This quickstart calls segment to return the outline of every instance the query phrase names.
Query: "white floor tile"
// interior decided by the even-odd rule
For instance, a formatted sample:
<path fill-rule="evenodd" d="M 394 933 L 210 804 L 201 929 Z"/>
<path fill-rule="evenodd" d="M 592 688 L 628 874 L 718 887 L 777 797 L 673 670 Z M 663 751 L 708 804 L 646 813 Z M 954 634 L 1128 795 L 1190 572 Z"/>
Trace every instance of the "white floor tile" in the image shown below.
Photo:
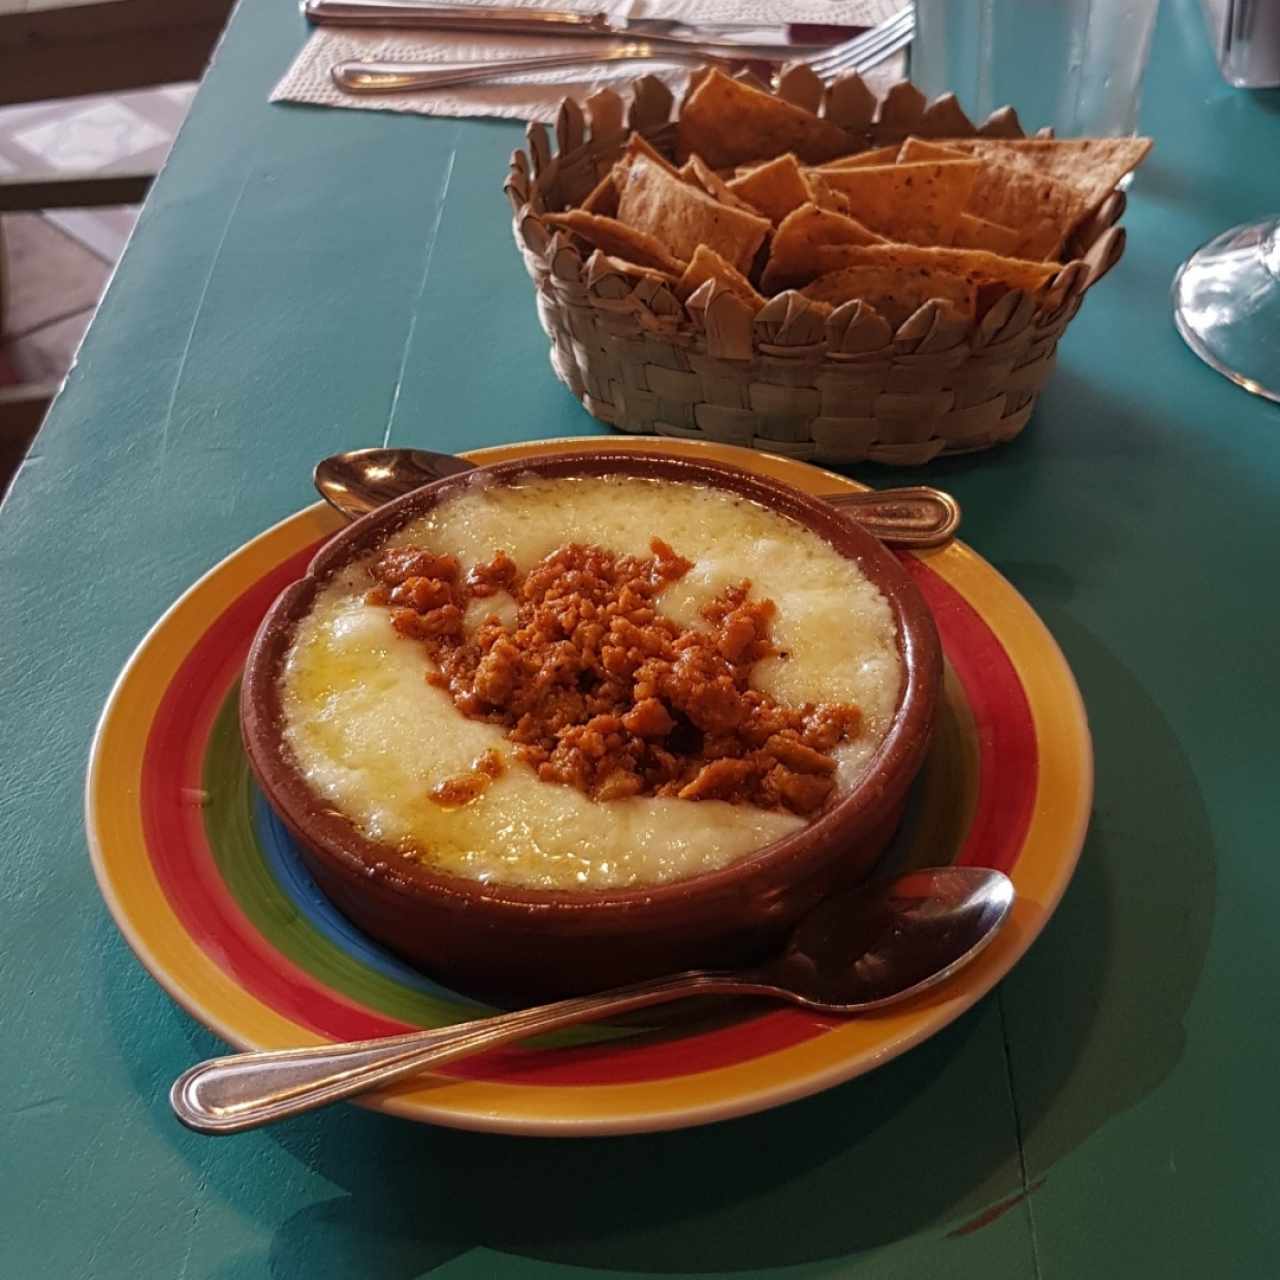
<path fill-rule="evenodd" d="M 159 91 L 174 102 L 185 107 L 189 106 L 198 87 L 197 83 L 184 83 L 163 88 Z"/>
<path fill-rule="evenodd" d="M 15 131 L 10 141 L 57 170 L 99 170 L 108 168 L 133 155 L 167 140 L 165 132 L 118 101 L 105 100 L 57 119 Z"/>
<path fill-rule="evenodd" d="M 136 206 L 117 208 L 48 210 L 45 214 L 46 219 L 77 240 L 93 252 L 110 263 L 117 261 L 127 242 L 137 215 Z"/>

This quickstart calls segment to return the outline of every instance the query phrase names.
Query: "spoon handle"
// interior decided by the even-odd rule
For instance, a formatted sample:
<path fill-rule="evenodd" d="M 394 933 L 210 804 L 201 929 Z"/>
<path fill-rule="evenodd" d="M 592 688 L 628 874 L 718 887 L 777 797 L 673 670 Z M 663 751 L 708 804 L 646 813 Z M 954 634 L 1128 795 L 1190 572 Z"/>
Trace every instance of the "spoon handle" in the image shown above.
<path fill-rule="evenodd" d="M 822 494 L 823 500 L 843 511 L 864 528 L 891 546 L 925 548 L 944 545 L 956 534 L 961 518 L 960 506 L 951 495 L 927 485 L 875 491 Z"/>
<path fill-rule="evenodd" d="M 584 997 L 573 998 L 438 1029 L 364 1041 L 276 1051 L 249 1052 L 206 1060 L 183 1073 L 171 1087 L 170 1103 L 179 1120 L 190 1128 L 213 1135 L 244 1131 L 387 1085 L 432 1067 L 524 1038 L 695 995 L 784 994 L 771 987 L 752 982 L 748 976 L 691 971 Z"/>

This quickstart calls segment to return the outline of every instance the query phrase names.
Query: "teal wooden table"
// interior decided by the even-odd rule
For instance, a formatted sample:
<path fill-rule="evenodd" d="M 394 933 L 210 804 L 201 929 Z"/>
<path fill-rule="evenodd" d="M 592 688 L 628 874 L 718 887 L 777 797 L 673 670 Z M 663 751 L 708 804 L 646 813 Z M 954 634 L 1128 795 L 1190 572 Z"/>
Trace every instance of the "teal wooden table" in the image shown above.
<path fill-rule="evenodd" d="M 1131 192 L 1128 254 L 1063 342 L 1058 371 L 1029 430 L 1011 447 L 909 473 L 950 487 L 966 508 L 966 537 L 1036 605 L 1072 662 L 1091 714 L 1098 764 L 1095 816 L 1078 874 L 1049 929 L 999 990 L 939 1037 L 870 1076 L 771 1113 L 691 1132 L 612 1140 L 516 1140 L 421 1128 L 347 1107 L 234 1139 L 200 1139 L 170 1118 L 166 1088 L 182 1067 L 221 1048 L 148 978 L 118 935 L 93 885 L 79 809 L 90 732 L 116 672 L 152 621 L 189 582 L 252 534 L 311 501 L 310 465 L 331 450 L 391 440 L 448 449 L 598 430 L 552 377 L 499 187 L 518 130 L 501 124 L 267 106 L 266 95 L 304 35 L 286 0 L 244 0 L 62 393 L 0 513 L 0 741 L 4 742 L 0 1082 L 0 1271 L 4 1276 L 145 1278 L 610 1276 L 1267 1277 L 1280 1254 L 1280 1111 L 1272 1095 L 1280 1070 L 1280 867 L 1277 757 L 1280 549 L 1280 410 L 1232 388 L 1184 349 L 1169 320 L 1167 289 L 1178 262 L 1210 234 L 1280 209 L 1280 96 L 1228 90 L 1214 70 L 1195 0 L 1169 0 L 1160 20 L 1143 114 L 1158 147 Z M 905 477 L 867 469 L 875 485 Z"/>

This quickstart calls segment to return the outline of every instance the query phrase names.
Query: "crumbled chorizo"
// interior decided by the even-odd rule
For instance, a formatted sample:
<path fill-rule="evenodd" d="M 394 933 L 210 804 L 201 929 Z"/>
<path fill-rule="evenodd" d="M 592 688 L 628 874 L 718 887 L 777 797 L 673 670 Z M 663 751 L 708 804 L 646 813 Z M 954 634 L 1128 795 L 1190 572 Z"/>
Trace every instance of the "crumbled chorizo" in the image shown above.
<path fill-rule="evenodd" d="M 438 579 L 422 576 L 414 576 L 405 579 L 390 590 L 389 603 L 396 605 L 407 605 L 421 614 L 453 602 L 453 591 L 448 583 Z"/>
<path fill-rule="evenodd" d="M 662 539 L 655 537 L 651 540 L 650 548 L 654 555 L 657 565 L 657 572 L 662 578 L 673 581 L 683 577 L 693 566 L 693 562 L 679 555 Z"/>
<path fill-rule="evenodd" d="M 675 722 L 661 701 L 656 698 L 649 697 L 640 701 L 621 718 L 622 726 L 630 733 L 642 738 L 663 737 L 675 727 Z"/>
<path fill-rule="evenodd" d="M 594 795 L 597 800 L 607 801 L 625 798 L 639 794 L 644 789 L 644 780 L 638 775 L 619 768 L 608 775 L 597 785 Z"/>
<path fill-rule="evenodd" d="M 682 799 L 697 800 L 709 798 L 730 799 L 749 779 L 753 771 L 753 763 L 746 759 L 721 758 L 702 766 L 692 781 L 684 785 L 676 794 Z"/>
<path fill-rule="evenodd" d="M 470 803 L 486 790 L 490 783 L 505 771 L 501 755 L 491 748 L 475 760 L 468 772 L 443 780 L 428 793 L 431 800 L 446 809 L 460 808 Z"/>
<path fill-rule="evenodd" d="M 717 646 L 720 654 L 730 662 L 740 662 L 757 637 L 755 619 L 744 610 L 737 610 L 725 620 Z"/>
<path fill-rule="evenodd" d="M 808 774 L 827 774 L 834 771 L 835 763 L 832 757 L 814 749 L 786 733 L 775 733 L 765 742 L 765 749 L 784 765 L 796 772 Z"/>
<path fill-rule="evenodd" d="M 521 577 L 513 560 L 502 551 L 461 578 L 457 559 L 406 546 L 386 552 L 373 567 L 368 602 L 389 606 L 396 630 L 423 643 L 438 669 L 427 676 L 465 715 L 501 726 L 521 759 L 545 781 L 573 786 L 604 802 L 643 794 L 719 800 L 814 814 L 835 788 L 833 748 L 858 733 L 862 717 L 852 704 L 787 707 L 749 686 L 754 663 L 776 652 L 769 637 L 775 608 L 770 600 L 752 600 L 746 580 L 724 591 L 701 610 L 706 626 L 683 628 L 660 612 L 658 596 L 694 566 L 659 538 L 651 540 L 651 558 L 620 556 L 595 546 L 566 543 Z M 516 624 L 506 628 L 494 615 L 465 635 L 462 618 L 469 599 L 508 590 L 517 602 Z M 493 765 L 477 761 L 471 772 L 438 786 L 432 797 L 442 804 L 466 803 L 487 784 Z"/>
<path fill-rule="evenodd" d="M 396 586 L 412 577 L 436 579 L 450 583 L 456 580 L 459 570 L 459 563 L 456 557 L 448 554 L 438 555 L 410 545 L 390 549 L 384 552 L 374 570 L 374 576 L 381 582 L 389 586 Z"/>
<path fill-rule="evenodd" d="M 813 812 L 820 808 L 834 787 L 834 781 L 828 777 L 822 777 L 809 773 L 797 773 L 778 765 L 774 772 L 774 780 L 781 799 L 785 806 L 799 813 Z"/>
<path fill-rule="evenodd" d="M 500 590 L 509 589 L 517 577 L 517 567 L 514 561 L 505 551 L 499 550 L 490 563 L 473 566 L 466 576 L 466 584 L 472 597 L 486 597 L 495 594 Z"/>
<path fill-rule="evenodd" d="M 396 608 L 392 614 L 392 622 L 397 631 L 411 638 L 424 639 L 456 635 L 462 632 L 462 611 L 456 605 L 448 604 L 420 614 L 411 607 Z"/>
<path fill-rule="evenodd" d="M 509 640 L 501 639 L 492 645 L 478 663 L 473 678 L 474 690 L 478 696 L 491 705 L 501 706 L 510 695 L 515 686 L 520 660 L 519 652 Z"/>

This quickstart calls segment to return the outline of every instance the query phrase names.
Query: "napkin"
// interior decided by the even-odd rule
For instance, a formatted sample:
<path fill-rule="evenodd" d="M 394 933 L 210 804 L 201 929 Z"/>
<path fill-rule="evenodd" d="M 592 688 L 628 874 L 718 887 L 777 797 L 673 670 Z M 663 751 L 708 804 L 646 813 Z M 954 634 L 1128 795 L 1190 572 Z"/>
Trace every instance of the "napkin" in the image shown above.
<path fill-rule="evenodd" d="M 450 116 L 485 116 L 554 122 L 560 101 L 570 95 L 581 101 L 603 87 L 619 87 L 646 73 L 659 76 L 680 93 L 690 70 L 677 64 L 626 63 L 513 76 L 479 85 L 437 91 L 379 95 L 351 95 L 339 89 L 330 78 L 330 68 L 339 61 L 354 59 L 440 63 L 465 63 L 600 48 L 597 40 L 580 38 L 495 36 L 481 32 L 436 32 L 367 28 L 316 27 L 295 61 L 270 95 L 270 100 L 328 106 Z M 905 0 L 605 0 L 468 0 L 472 3 L 609 13 L 612 18 L 647 17 L 692 22 L 758 23 L 765 28 L 794 23 L 863 27 L 875 25 L 896 13 Z"/>

